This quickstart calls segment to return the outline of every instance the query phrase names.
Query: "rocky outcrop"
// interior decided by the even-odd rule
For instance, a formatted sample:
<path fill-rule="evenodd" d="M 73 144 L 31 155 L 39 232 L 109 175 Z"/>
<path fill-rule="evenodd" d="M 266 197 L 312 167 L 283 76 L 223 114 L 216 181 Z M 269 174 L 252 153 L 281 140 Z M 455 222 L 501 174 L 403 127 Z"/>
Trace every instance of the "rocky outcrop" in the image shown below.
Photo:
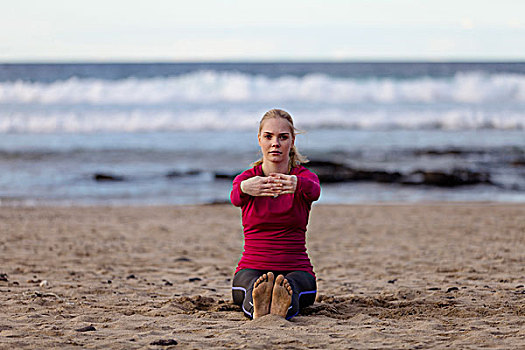
<path fill-rule="evenodd" d="M 491 184 L 490 178 L 490 174 L 486 173 L 476 172 L 465 169 L 454 169 L 450 172 L 431 171 L 419 170 L 411 173 L 403 178 L 401 182 L 402 184 L 411 185 L 428 185 L 442 187 L 454 187 L 466 185 L 487 184 Z"/>
<path fill-rule="evenodd" d="M 403 174 L 399 172 L 390 172 L 382 170 L 356 169 L 343 164 L 327 161 L 312 161 L 305 165 L 311 170 L 316 173 L 322 183 L 347 182 L 366 181 L 382 183 L 396 183 L 408 185 L 426 185 L 444 187 L 453 187 L 465 185 L 473 185 L 483 183 L 490 184 L 490 173 L 477 172 L 466 169 L 454 169 L 450 172 L 444 171 L 438 171 L 418 170 L 407 174 Z"/>
<path fill-rule="evenodd" d="M 350 181 L 366 181 L 386 183 L 398 182 L 403 176 L 398 172 L 392 172 L 377 170 L 355 169 L 340 163 L 338 163 L 327 161 L 312 161 L 304 165 L 307 167 L 318 175 L 319 179 L 322 183 L 349 182 Z"/>
<path fill-rule="evenodd" d="M 313 160 L 304 165 L 318 175 L 320 183 L 361 182 L 394 183 L 406 185 L 423 185 L 443 187 L 454 187 L 467 185 L 486 184 L 492 184 L 489 173 L 472 171 L 473 170 L 456 168 L 449 171 L 444 170 L 442 171 L 418 170 L 404 174 L 397 171 L 392 172 L 378 169 L 366 169 L 354 168 L 344 164 L 336 162 L 320 160 Z M 238 173 L 215 173 L 215 178 L 220 179 L 233 180 Z"/>
<path fill-rule="evenodd" d="M 175 170 L 167 173 L 166 176 L 168 178 L 175 178 L 189 176 L 193 176 L 200 175 L 202 172 L 199 170 L 178 171 L 177 171 Z"/>
<path fill-rule="evenodd" d="M 109 182 L 113 181 L 115 182 L 119 181 L 123 181 L 126 179 L 122 176 L 112 174 L 102 173 L 96 173 L 93 175 L 93 179 L 98 182 Z"/>

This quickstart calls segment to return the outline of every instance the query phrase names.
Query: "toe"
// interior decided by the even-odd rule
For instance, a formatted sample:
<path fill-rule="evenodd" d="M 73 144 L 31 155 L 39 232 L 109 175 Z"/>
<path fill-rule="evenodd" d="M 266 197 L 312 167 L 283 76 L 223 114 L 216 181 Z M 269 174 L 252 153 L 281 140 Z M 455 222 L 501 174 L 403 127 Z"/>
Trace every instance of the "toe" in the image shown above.
<path fill-rule="evenodd" d="M 265 281 L 265 275 L 264 275 L 260 277 L 259 277 L 254 284 L 254 287 L 258 287 L 259 285 Z"/>
<path fill-rule="evenodd" d="M 278 275 L 275 281 L 275 284 L 283 286 L 281 285 L 283 285 L 284 277 L 283 275 Z"/>
<path fill-rule="evenodd" d="M 274 282 L 274 274 L 272 272 L 268 272 L 267 276 L 268 278 L 268 283 L 269 281 L 272 285 Z"/>
<path fill-rule="evenodd" d="M 283 284 L 283 285 L 288 293 L 288 294 L 292 294 L 292 289 L 289 283 L 286 279 L 284 279 Z"/>

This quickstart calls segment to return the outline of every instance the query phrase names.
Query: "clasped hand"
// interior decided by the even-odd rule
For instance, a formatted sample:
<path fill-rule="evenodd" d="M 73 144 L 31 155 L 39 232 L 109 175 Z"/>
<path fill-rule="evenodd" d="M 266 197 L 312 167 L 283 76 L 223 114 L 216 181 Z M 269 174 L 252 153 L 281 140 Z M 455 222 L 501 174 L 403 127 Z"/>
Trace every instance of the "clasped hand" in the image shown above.
<path fill-rule="evenodd" d="M 272 196 L 276 197 L 282 194 L 293 193 L 295 192 L 297 185 L 297 177 L 294 175 L 288 175 L 275 173 L 271 173 L 268 177 L 256 176 L 248 179 L 241 182 L 241 191 L 252 196 Z"/>

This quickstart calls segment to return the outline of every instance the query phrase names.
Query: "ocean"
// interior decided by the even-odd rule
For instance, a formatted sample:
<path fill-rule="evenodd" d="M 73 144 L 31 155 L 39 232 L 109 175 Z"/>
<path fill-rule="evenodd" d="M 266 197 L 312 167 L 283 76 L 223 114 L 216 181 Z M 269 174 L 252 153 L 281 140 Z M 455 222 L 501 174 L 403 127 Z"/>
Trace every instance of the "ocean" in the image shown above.
<path fill-rule="evenodd" d="M 322 178 L 321 203 L 427 202 L 438 201 L 492 201 L 525 202 L 525 63 L 351 63 L 203 63 L 77 64 L 0 64 L 0 205 L 148 205 L 222 203 L 228 201 L 232 177 L 258 158 L 257 125 L 264 112 L 272 108 L 284 108 L 293 116 L 297 127 L 303 131 L 296 142 L 301 152 L 312 160 L 311 166 Z"/>

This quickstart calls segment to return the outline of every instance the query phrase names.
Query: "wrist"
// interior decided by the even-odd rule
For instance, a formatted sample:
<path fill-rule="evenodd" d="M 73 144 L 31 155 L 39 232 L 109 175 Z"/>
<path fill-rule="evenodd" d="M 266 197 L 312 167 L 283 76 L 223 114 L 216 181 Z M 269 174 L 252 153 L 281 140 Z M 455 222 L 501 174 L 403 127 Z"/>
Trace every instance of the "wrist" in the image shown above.
<path fill-rule="evenodd" d="M 245 180 L 241 182 L 240 185 L 240 189 L 243 194 L 246 194 L 245 189 L 244 187 L 243 187 L 246 180 Z"/>

